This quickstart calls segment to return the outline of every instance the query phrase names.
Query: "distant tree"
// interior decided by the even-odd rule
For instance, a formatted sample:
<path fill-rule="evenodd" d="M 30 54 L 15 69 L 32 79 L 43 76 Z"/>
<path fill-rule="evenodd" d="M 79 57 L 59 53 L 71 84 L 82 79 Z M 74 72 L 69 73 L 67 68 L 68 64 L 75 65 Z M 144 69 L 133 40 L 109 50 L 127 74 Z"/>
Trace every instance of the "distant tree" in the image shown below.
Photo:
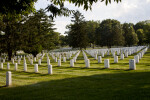
<path fill-rule="evenodd" d="M 150 42 L 150 23 L 146 23 L 144 26 L 143 30 L 145 35 L 146 41 L 145 41 L 148 45 Z"/>
<path fill-rule="evenodd" d="M 143 29 L 144 27 L 144 22 L 139 22 L 134 25 L 135 32 L 139 29 Z"/>
<path fill-rule="evenodd" d="M 89 41 L 88 42 L 93 45 L 93 49 L 96 41 L 95 37 L 96 39 L 95 30 L 96 32 L 96 28 L 98 28 L 99 24 L 99 22 L 95 21 L 86 21 L 87 24 L 86 27 L 88 38 Z"/>
<path fill-rule="evenodd" d="M 137 45 L 138 41 L 139 41 L 136 33 L 135 32 L 134 27 L 133 29 L 133 24 L 129 23 L 128 25 L 128 23 L 124 23 L 123 26 L 124 35 L 125 39 L 125 46 L 128 46 Z"/>
<path fill-rule="evenodd" d="M 144 44 L 146 39 L 145 36 L 143 29 L 138 29 L 136 32 L 139 40 L 138 44 L 140 45 Z"/>
<path fill-rule="evenodd" d="M 113 46 L 120 46 L 124 44 L 124 39 L 122 31 L 122 28 L 120 22 L 116 20 L 106 19 L 108 20 L 103 20 L 100 25 L 99 28 L 97 28 L 96 32 L 97 36 L 95 36 L 100 38 L 97 38 L 97 45 L 106 46 L 110 47 Z"/>
<path fill-rule="evenodd" d="M 78 48 L 83 49 L 81 48 L 86 48 L 88 44 L 88 40 L 86 27 L 86 23 L 84 19 L 84 16 L 78 11 L 76 11 L 73 15 L 72 20 L 70 20 L 74 23 L 68 26 L 69 31 L 67 32 L 69 41 L 69 46 L 72 46 L 74 48 Z"/>
<path fill-rule="evenodd" d="M 60 46 L 63 46 L 61 47 L 68 45 L 67 40 L 67 36 L 61 35 L 59 37 Z"/>

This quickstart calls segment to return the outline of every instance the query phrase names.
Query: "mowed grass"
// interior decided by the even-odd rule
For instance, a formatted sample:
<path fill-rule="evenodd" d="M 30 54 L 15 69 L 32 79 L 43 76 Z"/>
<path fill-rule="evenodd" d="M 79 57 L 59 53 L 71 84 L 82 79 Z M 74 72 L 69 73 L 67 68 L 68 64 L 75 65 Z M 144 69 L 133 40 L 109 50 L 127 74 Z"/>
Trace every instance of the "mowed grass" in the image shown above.
<path fill-rule="evenodd" d="M 91 67 L 89 68 L 85 68 L 85 65 L 82 52 L 79 55 L 76 63 L 74 68 L 70 68 L 70 59 L 65 63 L 62 62 L 62 66 L 58 67 L 51 57 L 50 57 L 53 68 L 53 75 L 48 75 L 48 70 L 46 62 L 46 55 L 42 61 L 42 65 L 39 66 L 39 73 L 34 73 L 34 65 L 30 65 L 27 59 L 28 67 L 28 71 L 26 72 L 23 71 L 23 60 L 18 67 L 18 71 L 14 71 L 14 66 L 12 63 L 10 66 L 10 70 L 12 73 L 12 87 L 5 87 L 6 76 L 7 68 L 6 62 L 4 65 L 4 69 L 0 71 L 0 100 L 56 100 L 110 100 L 150 100 L 150 48 L 144 56 L 140 61 L 140 63 L 136 64 L 137 70 L 129 70 L 129 59 L 133 59 L 134 55 L 128 56 L 130 57 L 123 59 L 125 60 L 120 60 L 120 56 L 117 64 L 113 63 L 113 57 L 105 55 L 103 59 L 103 63 L 99 64 L 97 63 L 99 62 L 87 54 L 88 58 L 90 59 Z M 104 59 L 110 59 L 110 69 L 104 69 Z M 38 62 L 34 62 L 34 64 L 36 63 Z"/>

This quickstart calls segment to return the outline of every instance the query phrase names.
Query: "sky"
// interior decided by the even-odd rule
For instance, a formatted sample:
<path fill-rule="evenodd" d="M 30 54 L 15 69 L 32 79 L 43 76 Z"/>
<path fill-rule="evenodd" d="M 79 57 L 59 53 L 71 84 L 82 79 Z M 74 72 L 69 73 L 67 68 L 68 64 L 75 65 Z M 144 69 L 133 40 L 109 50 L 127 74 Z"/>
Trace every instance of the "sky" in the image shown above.
<path fill-rule="evenodd" d="M 72 10 L 79 10 L 84 16 L 86 20 L 103 21 L 101 20 L 110 19 L 115 19 L 123 23 L 127 22 L 128 23 L 132 23 L 136 24 L 137 22 L 146 20 L 150 20 L 150 0 L 121 0 L 123 1 L 117 4 L 116 2 L 112 2 L 111 4 L 105 5 L 105 2 L 98 2 L 92 5 L 92 10 L 88 10 L 88 11 L 83 10 L 83 7 L 79 7 L 79 8 L 74 6 L 73 4 L 69 4 L 67 1 L 64 6 Z M 54 27 L 58 29 L 56 31 L 64 35 L 65 31 L 67 31 L 66 26 L 67 25 L 71 23 L 71 14 L 69 17 L 65 17 L 61 16 L 62 17 L 57 17 L 54 19 L 55 23 L 55 25 Z M 47 0 L 38 0 L 38 1 L 35 5 L 35 7 L 38 11 L 41 8 L 46 8 L 48 4 L 50 4 L 51 3 Z"/>

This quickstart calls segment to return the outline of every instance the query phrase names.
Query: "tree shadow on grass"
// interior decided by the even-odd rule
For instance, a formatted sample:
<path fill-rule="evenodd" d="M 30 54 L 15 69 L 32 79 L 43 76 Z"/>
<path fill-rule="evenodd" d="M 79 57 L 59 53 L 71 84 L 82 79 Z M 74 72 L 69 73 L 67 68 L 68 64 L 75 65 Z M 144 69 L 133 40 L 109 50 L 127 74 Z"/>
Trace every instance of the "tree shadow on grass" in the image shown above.
<path fill-rule="evenodd" d="M 0 88 L 0 100 L 50 100 L 149 100 L 150 98 L 150 72 L 129 72 L 131 73 L 102 74 L 98 75 L 86 76 L 72 78 L 68 78 L 57 80 L 45 81 L 47 82 L 41 82 L 34 84 L 24 86 L 14 87 L 7 88 L 3 87 Z"/>

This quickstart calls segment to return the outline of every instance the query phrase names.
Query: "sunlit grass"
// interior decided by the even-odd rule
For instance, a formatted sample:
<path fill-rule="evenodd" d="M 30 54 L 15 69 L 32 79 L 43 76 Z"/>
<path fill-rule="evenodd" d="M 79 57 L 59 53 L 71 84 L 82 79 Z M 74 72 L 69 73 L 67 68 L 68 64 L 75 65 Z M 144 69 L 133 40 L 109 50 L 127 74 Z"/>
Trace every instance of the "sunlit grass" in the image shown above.
<path fill-rule="evenodd" d="M 85 68 L 84 58 L 82 52 L 80 54 L 77 59 L 77 62 L 75 63 L 75 67 L 71 68 L 70 65 L 70 60 L 64 63 L 62 60 L 62 66 L 58 67 L 56 62 L 50 57 L 51 63 L 53 66 L 53 75 L 48 75 L 48 69 L 46 61 L 46 55 L 42 61 L 42 65 L 39 65 L 39 72 L 34 74 L 34 64 L 38 63 L 38 61 L 34 62 L 32 66 L 27 59 L 28 68 L 27 72 L 23 72 L 23 59 L 20 65 L 18 65 L 18 70 L 14 72 L 14 66 L 10 61 L 10 70 L 12 73 L 12 83 L 13 83 L 11 87 L 5 87 L 6 76 L 7 68 L 7 61 L 4 65 L 4 69 L 0 71 L 0 100 L 16 100 L 27 99 L 25 100 L 34 99 L 48 99 L 46 100 L 53 99 L 51 100 L 57 99 L 82 100 L 87 99 L 85 100 L 106 99 L 108 100 L 113 99 L 122 100 L 122 99 L 126 100 L 131 99 L 138 100 L 150 99 L 150 50 L 148 50 L 140 61 L 136 66 L 137 70 L 129 70 L 129 59 L 133 59 L 135 54 L 134 54 L 121 61 L 119 56 L 119 63 L 114 63 L 114 59 L 111 55 L 109 56 L 105 55 L 102 59 L 102 63 L 98 65 L 98 60 L 96 60 L 88 54 L 87 55 L 90 60 L 90 68 Z M 104 59 L 110 59 L 110 69 L 104 69 Z"/>

